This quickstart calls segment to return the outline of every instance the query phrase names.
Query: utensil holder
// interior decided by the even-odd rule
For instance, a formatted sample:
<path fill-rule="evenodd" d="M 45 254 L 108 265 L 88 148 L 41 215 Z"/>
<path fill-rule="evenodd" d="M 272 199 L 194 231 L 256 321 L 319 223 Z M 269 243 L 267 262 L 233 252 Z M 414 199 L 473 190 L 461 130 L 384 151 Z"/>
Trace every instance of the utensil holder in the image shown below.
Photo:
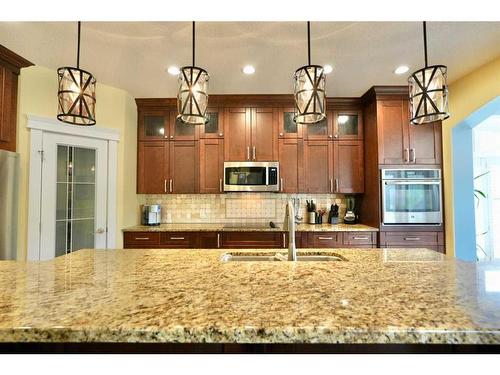
<path fill-rule="evenodd" d="M 311 224 L 316 224 L 316 213 L 314 212 L 308 212 L 308 223 Z"/>

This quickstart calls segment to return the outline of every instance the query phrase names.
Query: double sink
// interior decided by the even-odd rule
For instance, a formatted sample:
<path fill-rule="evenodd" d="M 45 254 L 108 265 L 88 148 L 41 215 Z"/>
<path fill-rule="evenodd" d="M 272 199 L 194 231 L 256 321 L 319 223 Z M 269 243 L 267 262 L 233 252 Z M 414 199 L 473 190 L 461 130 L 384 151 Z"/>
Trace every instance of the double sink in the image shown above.
<path fill-rule="evenodd" d="M 262 253 L 253 253 L 229 252 L 223 254 L 221 258 L 222 262 L 268 262 L 274 262 L 287 261 L 287 254 L 278 252 L 274 254 Z M 297 254 L 296 261 L 318 261 L 322 262 L 339 261 L 346 261 L 346 259 L 340 256 L 331 254 L 332 255 L 320 254 Z"/>

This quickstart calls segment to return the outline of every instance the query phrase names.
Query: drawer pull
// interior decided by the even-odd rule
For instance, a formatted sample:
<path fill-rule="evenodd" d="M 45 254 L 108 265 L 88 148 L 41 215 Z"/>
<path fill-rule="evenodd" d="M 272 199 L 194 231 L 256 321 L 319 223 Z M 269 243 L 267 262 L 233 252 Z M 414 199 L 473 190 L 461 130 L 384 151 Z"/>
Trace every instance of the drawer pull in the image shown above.
<path fill-rule="evenodd" d="M 331 237 L 318 237 L 319 240 L 333 240 L 333 238 Z"/>
<path fill-rule="evenodd" d="M 421 239 L 418 237 L 404 237 L 404 240 L 407 241 L 417 241 Z"/>
<path fill-rule="evenodd" d="M 220 248 L 220 233 L 217 233 L 217 248 Z"/>
<path fill-rule="evenodd" d="M 353 237 L 354 240 L 368 240 L 369 238 L 365 236 L 366 237 Z"/>
<path fill-rule="evenodd" d="M 184 237 L 170 237 L 170 240 L 183 240 L 186 238 Z"/>
<path fill-rule="evenodd" d="M 135 240 L 149 240 L 149 237 L 135 237 Z"/>
<path fill-rule="evenodd" d="M 282 233 L 283 247 L 284 248 L 286 248 L 286 237 L 285 233 Z"/>

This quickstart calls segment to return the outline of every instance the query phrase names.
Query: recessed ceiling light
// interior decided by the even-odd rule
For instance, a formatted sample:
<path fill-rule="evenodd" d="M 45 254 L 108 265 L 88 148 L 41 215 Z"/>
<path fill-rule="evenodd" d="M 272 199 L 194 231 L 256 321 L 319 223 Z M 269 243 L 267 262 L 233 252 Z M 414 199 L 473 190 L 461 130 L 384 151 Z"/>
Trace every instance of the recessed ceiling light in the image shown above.
<path fill-rule="evenodd" d="M 177 76 L 180 72 L 179 68 L 176 66 L 170 66 L 167 70 L 169 74 L 173 75 Z"/>
<path fill-rule="evenodd" d="M 332 65 L 327 64 L 323 66 L 324 72 L 326 74 L 327 74 L 331 73 L 333 69 Z"/>
<path fill-rule="evenodd" d="M 394 70 L 394 72 L 395 74 L 400 75 L 405 73 L 409 71 L 409 67 L 405 65 L 403 65 L 398 67 Z"/>
<path fill-rule="evenodd" d="M 255 68 L 251 65 L 248 65 L 244 66 L 242 70 L 244 74 L 251 75 L 249 74 L 254 74 L 255 72 Z"/>

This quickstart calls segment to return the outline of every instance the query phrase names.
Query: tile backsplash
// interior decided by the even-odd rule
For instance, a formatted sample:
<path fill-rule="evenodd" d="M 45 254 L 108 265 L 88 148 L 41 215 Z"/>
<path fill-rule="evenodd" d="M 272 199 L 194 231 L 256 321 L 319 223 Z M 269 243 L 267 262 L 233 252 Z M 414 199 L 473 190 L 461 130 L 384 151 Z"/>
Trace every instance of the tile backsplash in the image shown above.
<path fill-rule="evenodd" d="M 300 214 L 304 217 L 303 222 L 307 222 L 307 215 L 306 200 L 313 200 L 317 208 L 328 211 L 322 219 L 326 221 L 331 204 L 337 203 L 340 208 L 339 222 L 341 220 L 345 211 L 345 200 L 343 195 L 339 194 L 287 194 L 265 193 L 232 193 L 228 194 L 191 194 L 145 195 L 145 204 L 160 204 L 162 208 L 162 223 L 265 223 L 272 221 L 279 223 L 284 220 L 286 202 L 290 198 L 300 198 Z"/>

